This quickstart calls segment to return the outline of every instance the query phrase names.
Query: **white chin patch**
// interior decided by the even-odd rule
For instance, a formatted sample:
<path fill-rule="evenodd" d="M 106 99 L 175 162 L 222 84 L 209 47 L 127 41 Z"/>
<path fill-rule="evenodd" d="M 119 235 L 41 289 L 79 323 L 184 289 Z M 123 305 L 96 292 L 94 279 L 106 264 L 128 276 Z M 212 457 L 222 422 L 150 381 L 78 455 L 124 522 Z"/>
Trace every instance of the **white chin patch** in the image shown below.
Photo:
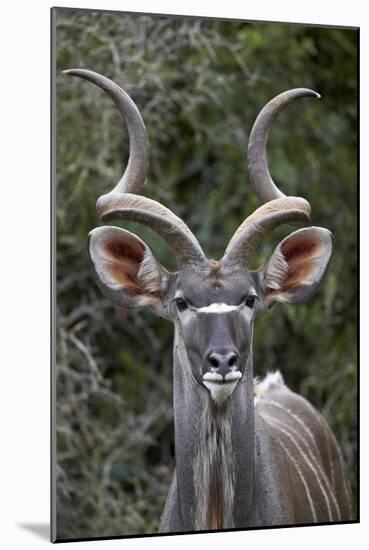
<path fill-rule="evenodd" d="M 240 372 L 238 377 L 233 377 L 233 379 L 221 383 L 219 382 L 213 381 L 209 379 L 206 379 L 206 374 L 203 380 L 203 384 L 209 391 L 213 400 L 220 404 L 224 402 L 233 392 L 239 380 L 242 376 Z"/>

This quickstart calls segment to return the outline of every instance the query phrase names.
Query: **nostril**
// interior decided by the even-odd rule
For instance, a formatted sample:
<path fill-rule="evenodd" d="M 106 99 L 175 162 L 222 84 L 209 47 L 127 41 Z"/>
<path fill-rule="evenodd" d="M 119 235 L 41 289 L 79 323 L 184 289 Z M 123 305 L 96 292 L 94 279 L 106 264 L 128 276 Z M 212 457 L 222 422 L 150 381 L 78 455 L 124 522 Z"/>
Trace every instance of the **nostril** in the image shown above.
<path fill-rule="evenodd" d="M 214 368 L 218 370 L 223 369 L 229 369 L 237 365 L 238 359 L 238 353 L 233 351 L 232 352 L 220 353 L 213 351 L 207 355 L 207 360 L 208 364 L 210 364 L 212 368 Z"/>
<path fill-rule="evenodd" d="M 209 354 L 208 356 L 208 360 L 211 365 L 215 368 L 218 368 L 219 366 L 219 362 L 217 356 L 217 354 Z"/>

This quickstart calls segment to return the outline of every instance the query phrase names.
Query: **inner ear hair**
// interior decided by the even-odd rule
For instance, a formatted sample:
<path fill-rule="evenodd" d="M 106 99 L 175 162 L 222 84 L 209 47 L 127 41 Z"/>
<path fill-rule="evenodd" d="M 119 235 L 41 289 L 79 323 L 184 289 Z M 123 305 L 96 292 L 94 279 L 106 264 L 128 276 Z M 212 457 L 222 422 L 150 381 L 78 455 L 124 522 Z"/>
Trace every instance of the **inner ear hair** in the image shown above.
<path fill-rule="evenodd" d="M 327 229 L 316 227 L 310 227 L 296 231 L 281 241 L 277 246 L 264 269 L 264 295 L 267 303 L 275 301 L 294 303 L 300 303 L 308 300 L 321 283 L 329 263 L 332 252 L 332 235 Z"/>
<path fill-rule="evenodd" d="M 288 265 L 282 252 L 280 248 L 277 248 L 271 257 L 267 266 L 268 267 L 265 273 L 265 277 L 264 281 L 265 289 L 272 291 L 275 290 L 281 290 L 286 279 L 288 274 Z"/>
<path fill-rule="evenodd" d="M 144 252 L 143 258 L 140 264 L 139 269 L 137 273 L 137 279 L 143 287 L 150 293 L 156 293 L 160 292 L 161 286 L 161 279 L 160 272 L 163 268 L 159 266 L 154 257 L 147 248 Z"/>
<path fill-rule="evenodd" d="M 124 308 L 133 308 L 146 305 L 160 308 L 162 301 L 163 278 L 167 272 L 156 260 L 146 243 L 134 234 L 120 228 L 110 226 L 97 228 L 90 233 L 89 252 L 98 284 L 104 293 L 114 304 Z"/>

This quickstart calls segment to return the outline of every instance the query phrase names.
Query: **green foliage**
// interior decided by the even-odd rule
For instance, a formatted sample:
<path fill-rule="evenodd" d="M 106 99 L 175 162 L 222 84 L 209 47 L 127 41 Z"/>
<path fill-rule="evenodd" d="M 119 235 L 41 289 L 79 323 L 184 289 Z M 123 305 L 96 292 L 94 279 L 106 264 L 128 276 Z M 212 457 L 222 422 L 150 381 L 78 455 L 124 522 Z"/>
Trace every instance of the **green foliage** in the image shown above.
<path fill-rule="evenodd" d="M 102 92 L 88 83 L 61 75 L 64 68 L 83 67 L 100 72 L 120 83 L 136 102 L 144 116 L 151 145 L 151 164 L 145 195 L 164 203 L 186 221 L 200 240 L 208 256 L 220 257 L 235 229 L 259 203 L 248 182 L 245 154 L 249 132 L 260 108 L 277 93 L 292 87 L 310 87 L 322 93 L 322 101 L 300 100 L 282 113 L 270 136 L 269 157 L 273 177 L 287 194 L 304 196 L 312 203 L 312 223 L 330 228 L 335 235 L 335 254 L 324 284 L 312 302 L 302 306 L 277 306 L 257 321 L 255 332 L 255 375 L 280 367 L 290 387 L 301 392 L 323 412 L 338 438 L 356 491 L 356 31 L 308 26 L 109 14 L 57 9 L 57 207 L 58 355 L 57 359 L 58 501 L 58 538 L 150 533 L 156 530 L 174 465 L 171 389 L 172 325 L 147 311 L 129 312 L 115 310 L 104 298 L 93 281 L 86 250 L 87 233 L 99 223 L 95 208 L 96 197 L 113 187 L 123 171 L 128 153 L 127 134 L 114 105 Z M 175 267 L 167 246 L 148 230 L 131 223 L 122 223 L 145 239 L 168 269 Z M 255 254 L 255 268 L 263 263 L 278 240 L 289 231 L 284 227 L 269 237 Z"/>

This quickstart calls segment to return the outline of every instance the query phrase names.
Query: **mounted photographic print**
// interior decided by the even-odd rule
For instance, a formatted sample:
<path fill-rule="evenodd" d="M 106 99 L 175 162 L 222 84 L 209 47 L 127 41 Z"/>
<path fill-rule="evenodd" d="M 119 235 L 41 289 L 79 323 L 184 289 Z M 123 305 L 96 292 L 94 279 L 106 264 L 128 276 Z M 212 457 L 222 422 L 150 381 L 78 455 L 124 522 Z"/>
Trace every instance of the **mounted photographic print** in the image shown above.
<path fill-rule="evenodd" d="M 56 8 L 52 9 L 52 180 L 53 214 L 52 541 L 66 541 L 135 536 L 358 522 L 357 454 L 357 84 L 358 28 L 352 28 Z"/>

